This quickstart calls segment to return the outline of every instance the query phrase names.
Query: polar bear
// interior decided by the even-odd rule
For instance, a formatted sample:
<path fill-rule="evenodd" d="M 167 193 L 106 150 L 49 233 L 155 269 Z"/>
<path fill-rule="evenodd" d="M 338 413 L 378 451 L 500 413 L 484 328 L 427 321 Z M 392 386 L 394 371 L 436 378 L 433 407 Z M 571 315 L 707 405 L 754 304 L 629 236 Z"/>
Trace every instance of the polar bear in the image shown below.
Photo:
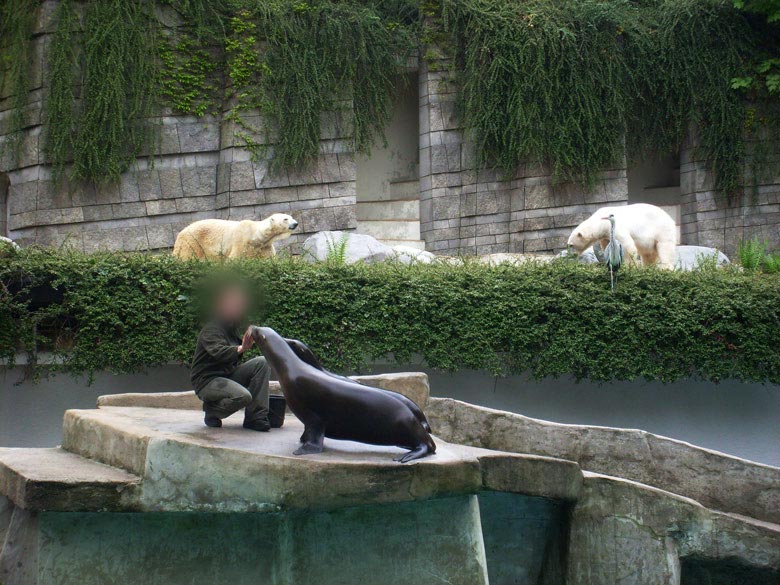
<path fill-rule="evenodd" d="M 643 264 L 648 265 L 657 263 L 661 268 L 674 269 L 677 240 L 677 231 L 674 219 L 659 207 L 648 204 L 640 203 L 624 206 L 601 208 L 575 228 L 568 240 L 568 246 L 572 248 L 579 254 L 595 242 L 600 242 L 604 249 L 609 240 L 610 230 L 609 214 L 615 214 L 615 238 L 622 243 L 627 257 L 634 260 L 640 258 Z"/>
<path fill-rule="evenodd" d="M 235 221 L 216 219 L 207 219 L 194 222 L 182 230 L 177 236 L 173 251 L 174 256 L 180 259 L 200 258 L 200 259 L 260 257 L 267 258 L 275 255 L 274 242 L 289 237 L 299 224 L 292 216 L 278 213 L 260 221 L 249 220 Z"/>

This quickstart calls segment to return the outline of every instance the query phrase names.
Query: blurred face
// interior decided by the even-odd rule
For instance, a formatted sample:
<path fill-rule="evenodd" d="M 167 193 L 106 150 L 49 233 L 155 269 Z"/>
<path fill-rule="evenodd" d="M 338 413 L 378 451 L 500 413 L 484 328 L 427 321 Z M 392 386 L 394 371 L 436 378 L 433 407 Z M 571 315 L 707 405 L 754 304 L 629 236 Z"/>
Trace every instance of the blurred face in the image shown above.
<path fill-rule="evenodd" d="M 225 289 L 217 296 L 215 310 L 218 317 L 223 320 L 230 323 L 237 323 L 243 320 L 247 313 L 249 301 L 246 294 L 240 287 L 231 287 Z"/>

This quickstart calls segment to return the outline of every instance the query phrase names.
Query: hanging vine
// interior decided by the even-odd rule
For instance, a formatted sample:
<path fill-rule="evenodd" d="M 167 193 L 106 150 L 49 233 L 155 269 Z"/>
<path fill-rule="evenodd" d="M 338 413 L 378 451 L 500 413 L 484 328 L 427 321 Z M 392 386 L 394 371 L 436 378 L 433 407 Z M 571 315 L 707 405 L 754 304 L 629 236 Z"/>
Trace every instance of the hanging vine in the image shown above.
<path fill-rule="evenodd" d="M 52 39 L 50 52 L 49 91 L 46 116 L 46 150 L 48 158 L 52 162 L 55 179 L 60 179 L 65 169 L 65 164 L 74 151 L 74 138 L 76 127 L 74 119 L 75 97 L 75 82 L 77 57 L 74 37 L 78 32 L 78 17 L 70 0 L 62 0 L 56 10 L 55 17 L 57 27 Z"/>
<path fill-rule="evenodd" d="M 32 62 L 32 33 L 41 0 L 4 0 L 0 6 L 0 97 L 10 96 L 11 103 L 10 116 L 7 122 L 5 143 L 0 143 L 0 154 L 7 152 L 14 157 L 18 156 L 18 150 L 21 143 L 22 131 L 29 90 L 29 75 Z"/>
<path fill-rule="evenodd" d="M 73 176 L 80 178 L 91 178 L 99 181 L 117 179 L 139 152 L 153 153 L 154 131 L 151 121 L 157 102 L 159 84 L 156 42 L 157 33 L 152 12 L 153 4 L 136 0 L 95 0 L 87 4 L 84 17 L 83 52 L 83 78 L 81 102 L 73 145 Z M 51 161 L 56 165 L 61 161 Z"/>
<path fill-rule="evenodd" d="M 46 153 L 58 176 L 67 168 L 73 176 L 99 180 L 115 180 L 137 156 L 155 153 L 155 120 L 162 107 L 197 116 L 222 114 L 235 122 L 236 138 L 256 156 L 272 156 L 275 166 L 302 167 L 319 154 L 323 128 L 337 124 L 336 135 L 350 141 L 352 150 L 365 153 L 379 140 L 389 119 L 396 77 L 420 42 L 454 48 L 462 119 L 476 145 L 480 164 L 512 169 L 521 162 L 545 162 L 559 178 L 593 182 L 601 170 L 622 164 L 625 157 L 678 150 L 691 127 L 698 128 L 700 149 L 715 172 L 717 189 L 729 194 L 739 191 L 746 152 L 745 133 L 759 118 L 746 108 L 739 77 L 763 56 L 777 53 L 777 31 L 763 19 L 737 10 L 728 0 L 424 0 L 366 0 L 60 0 L 55 17 L 56 29 L 50 46 L 46 120 Z M 6 0 L 1 7 L 3 88 L 13 98 L 12 135 L 21 135 L 29 71 L 32 29 L 39 0 Z M 441 16 L 441 27 L 420 26 L 419 13 Z"/>
<path fill-rule="evenodd" d="M 774 43 L 767 29 L 736 10 L 728 0 L 649 0 L 645 2 L 590 0 L 443 0 L 443 14 L 456 39 L 456 55 L 460 70 L 462 116 L 475 141 L 480 162 L 511 169 L 524 160 L 549 164 L 558 178 L 593 181 L 601 170 L 621 164 L 626 152 L 638 158 L 651 153 L 670 153 L 680 148 L 690 128 L 698 128 L 701 147 L 716 177 L 716 188 L 729 195 L 737 191 L 742 183 L 746 107 L 742 96 L 731 88 L 732 81 L 763 46 Z"/>
<path fill-rule="evenodd" d="M 59 174 L 68 164 L 74 177 L 102 180 L 115 180 L 140 153 L 154 153 L 153 117 L 158 106 L 166 105 L 177 112 L 197 115 L 218 114 L 222 103 L 232 104 L 229 115 L 237 124 L 237 138 L 257 156 L 268 143 L 274 144 L 276 166 L 302 166 L 318 155 L 322 121 L 327 113 L 341 108 L 356 151 L 365 153 L 381 134 L 390 114 L 395 73 L 414 47 L 413 31 L 417 18 L 410 1 L 390 3 L 324 1 L 310 4 L 286 0 L 270 3 L 257 0 L 233 0 L 210 2 L 201 0 L 96 0 L 76 8 L 64 0 L 57 9 L 57 28 L 52 44 L 47 142 L 50 161 Z M 153 9 L 162 5 L 178 14 L 179 26 L 162 26 Z M 262 129 L 253 126 L 244 115 L 251 110 L 259 111 L 265 121 Z M 73 92 L 81 82 L 81 96 Z M 85 13 L 80 24 L 77 11 Z"/>
<path fill-rule="evenodd" d="M 632 64 L 639 92 L 633 97 L 627 135 L 634 146 L 633 151 L 640 156 L 653 151 L 671 152 L 679 148 L 691 127 L 698 131 L 700 151 L 706 158 L 715 178 L 715 189 L 733 198 L 744 184 L 743 175 L 748 106 L 742 95 L 731 87 L 733 80 L 764 45 L 772 42 L 764 26 L 747 18 L 733 8 L 732 3 L 718 0 L 666 0 L 649 10 L 648 40 L 634 56 Z"/>
<path fill-rule="evenodd" d="M 237 125 L 237 138 L 256 156 L 260 156 L 271 142 L 274 146 L 274 164 L 279 167 L 293 167 L 305 165 L 318 155 L 324 117 L 334 114 L 344 121 L 344 135 L 351 139 L 355 151 L 365 153 L 382 134 L 390 115 L 396 74 L 414 48 L 417 14 L 411 1 L 399 1 L 395 3 L 321 2 L 309 4 L 305 2 L 242 2 L 243 8 L 231 15 L 225 41 L 226 69 L 231 85 L 231 97 L 234 104 L 229 116 Z M 264 123 L 262 128 L 250 123 L 244 113 L 259 110 Z"/>

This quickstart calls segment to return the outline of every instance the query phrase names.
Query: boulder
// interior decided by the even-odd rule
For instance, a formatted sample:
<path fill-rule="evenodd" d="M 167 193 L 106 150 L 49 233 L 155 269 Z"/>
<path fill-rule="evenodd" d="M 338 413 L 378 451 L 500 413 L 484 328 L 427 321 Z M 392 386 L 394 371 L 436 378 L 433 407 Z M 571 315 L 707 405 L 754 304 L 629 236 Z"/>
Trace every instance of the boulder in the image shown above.
<path fill-rule="evenodd" d="M 699 268 L 701 263 L 711 261 L 712 257 L 717 257 L 716 264 L 718 267 L 730 264 L 730 260 L 727 256 L 715 248 L 700 246 L 689 246 L 677 246 L 675 264 L 675 268 L 686 271 L 691 271 Z"/>
<path fill-rule="evenodd" d="M 367 235 L 340 231 L 323 231 L 315 234 L 306 239 L 303 245 L 303 257 L 310 262 L 325 261 L 329 259 L 343 259 L 344 263 L 349 264 L 360 262 L 379 262 L 384 260 L 392 254 L 392 248 Z"/>
<path fill-rule="evenodd" d="M 730 264 L 728 257 L 717 249 L 708 247 L 698 246 L 677 246 L 675 265 L 677 269 L 688 271 L 694 270 L 700 266 L 701 261 L 717 256 L 717 266 L 722 266 Z M 603 253 L 599 244 L 596 244 L 583 251 L 578 258 L 578 262 L 582 264 L 596 264 L 603 261 Z M 564 250 L 556 256 L 560 258 L 566 258 L 571 256 L 570 252 Z"/>
<path fill-rule="evenodd" d="M 402 245 L 398 245 L 393 247 L 388 255 L 388 259 L 392 259 L 405 264 L 411 264 L 415 263 L 430 264 L 436 259 L 436 256 L 430 252 L 418 249 L 410 246 Z"/>

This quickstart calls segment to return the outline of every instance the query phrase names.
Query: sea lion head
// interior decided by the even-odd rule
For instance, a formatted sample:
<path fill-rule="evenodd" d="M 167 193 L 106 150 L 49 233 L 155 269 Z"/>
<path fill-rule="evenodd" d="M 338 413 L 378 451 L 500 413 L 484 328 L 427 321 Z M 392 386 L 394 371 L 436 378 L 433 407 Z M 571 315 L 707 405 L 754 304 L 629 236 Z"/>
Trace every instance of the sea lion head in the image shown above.
<path fill-rule="evenodd" d="M 277 358 L 281 359 L 288 358 L 295 355 L 293 351 L 288 346 L 284 338 L 279 335 L 275 330 L 269 327 L 252 326 L 252 337 L 264 355 L 270 360 Z"/>
<path fill-rule="evenodd" d="M 257 344 L 262 347 L 269 346 L 276 340 L 276 338 L 282 339 L 276 331 L 269 327 L 259 326 L 251 326 L 252 336 Z"/>
<path fill-rule="evenodd" d="M 289 371 L 291 367 L 297 367 L 302 361 L 289 346 L 286 340 L 273 329 L 268 327 L 253 326 L 251 334 L 256 344 L 262 353 L 281 380 Z"/>

